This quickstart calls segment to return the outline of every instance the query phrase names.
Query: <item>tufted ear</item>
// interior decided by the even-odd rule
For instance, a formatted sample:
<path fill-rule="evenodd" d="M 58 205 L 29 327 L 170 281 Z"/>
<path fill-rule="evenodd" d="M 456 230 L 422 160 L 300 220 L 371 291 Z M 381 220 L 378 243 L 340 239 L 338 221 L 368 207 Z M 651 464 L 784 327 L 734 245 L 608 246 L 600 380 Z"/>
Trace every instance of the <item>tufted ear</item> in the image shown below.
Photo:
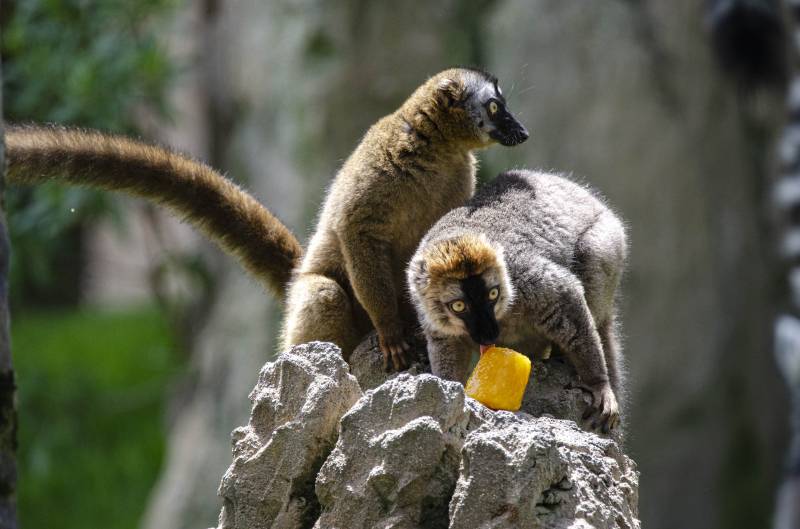
<path fill-rule="evenodd" d="M 427 287 L 429 283 L 429 277 L 427 273 L 427 267 L 424 259 L 416 259 L 410 263 L 408 273 L 409 283 L 420 291 L 424 291 Z"/>
<path fill-rule="evenodd" d="M 461 100 L 463 92 L 463 86 L 461 82 L 455 79 L 445 78 L 440 81 L 437 85 L 437 99 L 440 104 L 445 107 L 448 108 L 454 105 Z"/>

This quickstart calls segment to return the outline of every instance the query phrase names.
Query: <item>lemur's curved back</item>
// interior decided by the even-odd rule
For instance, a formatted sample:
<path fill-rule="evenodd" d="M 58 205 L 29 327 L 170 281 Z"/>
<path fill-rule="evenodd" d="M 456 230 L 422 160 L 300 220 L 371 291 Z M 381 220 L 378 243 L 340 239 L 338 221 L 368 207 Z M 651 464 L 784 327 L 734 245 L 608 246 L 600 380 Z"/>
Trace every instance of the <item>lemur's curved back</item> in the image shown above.
<path fill-rule="evenodd" d="M 227 252 L 235 256 L 248 271 L 281 299 L 293 272 L 301 257 L 302 249 L 296 237 L 255 198 L 212 168 L 187 156 L 165 148 L 116 135 L 108 135 L 97 131 L 39 125 L 33 126 L 8 126 L 5 131 L 6 157 L 8 164 L 7 180 L 12 184 L 33 185 L 49 180 L 113 191 L 123 191 L 161 204 L 193 225 Z"/>

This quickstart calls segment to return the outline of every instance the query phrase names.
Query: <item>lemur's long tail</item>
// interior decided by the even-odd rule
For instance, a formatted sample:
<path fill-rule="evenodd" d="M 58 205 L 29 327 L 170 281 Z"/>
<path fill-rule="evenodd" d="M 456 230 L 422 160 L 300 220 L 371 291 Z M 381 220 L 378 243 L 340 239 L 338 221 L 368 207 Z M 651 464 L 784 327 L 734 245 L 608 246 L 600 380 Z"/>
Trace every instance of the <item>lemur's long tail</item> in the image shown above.
<path fill-rule="evenodd" d="M 8 164 L 7 178 L 11 184 L 33 185 L 50 180 L 113 191 L 121 191 L 159 203 L 190 223 L 233 256 L 264 285 L 282 299 L 293 270 L 301 257 L 302 249 L 296 237 L 256 199 L 212 168 L 185 155 L 118 135 L 108 135 L 92 130 L 84 130 L 52 126 L 8 126 L 5 131 L 6 157 Z"/>

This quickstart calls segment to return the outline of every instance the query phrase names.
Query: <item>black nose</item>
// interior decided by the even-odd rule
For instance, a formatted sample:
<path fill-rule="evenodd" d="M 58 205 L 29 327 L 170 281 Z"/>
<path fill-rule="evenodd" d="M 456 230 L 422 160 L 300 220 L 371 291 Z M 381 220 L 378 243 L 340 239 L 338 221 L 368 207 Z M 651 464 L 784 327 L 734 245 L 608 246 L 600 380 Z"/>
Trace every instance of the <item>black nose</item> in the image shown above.
<path fill-rule="evenodd" d="M 477 342 L 481 345 L 494 345 L 498 340 L 500 332 L 498 322 L 493 318 L 488 318 L 477 326 L 475 340 Z"/>
<path fill-rule="evenodd" d="M 513 146 L 518 145 L 526 141 L 529 137 L 529 131 L 520 123 L 515 121 L 508 129 L 500 143 L 506 146 Z"/>

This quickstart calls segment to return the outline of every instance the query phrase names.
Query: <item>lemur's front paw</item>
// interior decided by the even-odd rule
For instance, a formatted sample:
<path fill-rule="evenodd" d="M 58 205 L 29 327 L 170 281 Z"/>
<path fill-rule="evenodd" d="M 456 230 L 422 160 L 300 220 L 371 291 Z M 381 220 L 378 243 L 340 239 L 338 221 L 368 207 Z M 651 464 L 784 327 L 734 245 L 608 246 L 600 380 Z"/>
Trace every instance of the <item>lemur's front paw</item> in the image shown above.
<path fill-rule="evenodd" d="M 607 434 L 619 424 L 619 408 L 617 400 L 609 383 L 605 382 L 600 384 L 583 387 L 592 395 L 592 405 L 584 412 L 583 421 L 589 420 L 592 429 L 595 430 L 601 429 L 602 432 Z"/>
<path fill-rule="evenodd" d="M 408 362 L 405 354 L 410 350 L 410 346 L 404 338 L 402 326 L 395 328 L 384 330 L 378 330 L 379 345 L 384 357 L 384 368 L 387 372 L 391 370 L 390 363 L 390 359 L 394 370 L 398 371 L 408 368 Z"/>

